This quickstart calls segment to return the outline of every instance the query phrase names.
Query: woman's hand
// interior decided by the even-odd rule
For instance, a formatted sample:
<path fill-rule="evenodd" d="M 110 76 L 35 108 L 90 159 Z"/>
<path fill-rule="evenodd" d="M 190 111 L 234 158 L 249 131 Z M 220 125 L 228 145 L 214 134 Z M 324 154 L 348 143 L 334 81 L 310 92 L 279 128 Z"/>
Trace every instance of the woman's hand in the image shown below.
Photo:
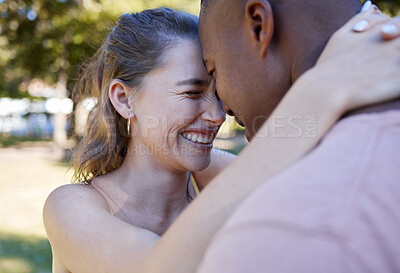
<path fill-rule="evenodd" d="M 332 94 L 330 98 L 340 106 L 342 113 L 357 108 L 398 98 L 400 97 L 400 40 L 394 28 L 400 27 L 400 21 L 399 17 L 391 19 L 372 6 L 368 10 L 355 16 L 332 36 L 317 62 L 316 66 L 301 77 L 299 81 L 314 81 L 314 86 L 326 91 L 323 95 Z M 321 79 L 315 83 L 316 78 Z"/>
<path fill-rule="evenodd" d="M 396 16 L 398 17 L 395 17 L 390 20 L 381 27 L 381 33 L 383 38 L 387 40 L 391 40 L 400 37 L 400 16 Z"/>
<path fill-rule="evenodd" d="M 387 40 L 391 40 L 400 36 L 400 17 L 398 16 L 397 16 L 386 22 L 385 24 L 381 26 L 381 32 L 382 38 Z M 371 22 L 367 19 L 369 18 L 364 18 L 356 23 L 353 27 L 353 31 L 358 32 L 363 32 L 371 28 L 372 26 L 376 25 L 376 22 Z M 375 13 L 380 13 L 380 12 L 376 6 L 372 5 L 371 1 L 369 0 L 363 5 L 362 11 L 370 11 L 371 7 Z"/>

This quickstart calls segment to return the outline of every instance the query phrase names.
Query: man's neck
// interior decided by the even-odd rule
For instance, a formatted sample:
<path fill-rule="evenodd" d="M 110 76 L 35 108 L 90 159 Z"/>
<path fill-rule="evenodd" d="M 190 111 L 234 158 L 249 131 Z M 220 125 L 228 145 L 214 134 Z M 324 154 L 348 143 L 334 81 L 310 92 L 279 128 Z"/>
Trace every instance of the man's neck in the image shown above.
<path fill-rule="evenodd" d="M 357 3 L 348 1 L 348 2 L 337 3 L 334 1 L 332 6 L 320 13 L 325 17 L 323 21 L 324 23 L 303 31 L 296 30 L 297 35 L 289 35 L 285 37 L 289 40 L 284 39 L 285 43 L 284 46 L 290 54 L 288 55 L 291 63 L 291 82 L 293 83 L 305 72 L 314 66 L 329 40 L 336 30 L 343 26 L 349 19 L 358 13 L 361 8 L 361 2 Z M 380 103 L 350 111 L 343 116 L 346 117 L 363 113 L 381 112 L 393 109 L 400 110 L 400 100 L 395 101 Z M 293 24 L 298 24 L 300 22 L 292 21 L 292 25 L 288 24 L 283 30 L 284 33 L 296 27 Z M 326 7 L 331 4 L 326 3 Z M 311 21 L 314 19 L 306 19 Z M 300 6 L 302 4 L 298 2 Z M 318 4 L 316 1 L 314 4 Z"/>
<path fill-rule="evenodd" d="M 288 35 L 285 43 L 289 45 L 289 60 L 291 63 L 291 81 L 293 83 L 305 72 L 314 66 L 332 35 L 352 17 L 360 11 L 361 7 L 361 3 L 352 1 L 342 2 L 344 1 L 332 1 L 322 5 L 320 15 L 313 17 L 315 10 L 311 10 L 308 15 L 306 10 L 304 16 L 309 18 L 305 19 L 303 18 L 298 22 L 293 20 L 291 24 L 286 25 L 284 32 L 292 31 L 292 29 L 296 29 L 295 24 L 304 25 L 303 30 L 299 26 L 294 35 Z M 321 5 L 319 0 L 312 5 Z M 301 20 L 310 21 L 307 23 L 301 24 Z"/>

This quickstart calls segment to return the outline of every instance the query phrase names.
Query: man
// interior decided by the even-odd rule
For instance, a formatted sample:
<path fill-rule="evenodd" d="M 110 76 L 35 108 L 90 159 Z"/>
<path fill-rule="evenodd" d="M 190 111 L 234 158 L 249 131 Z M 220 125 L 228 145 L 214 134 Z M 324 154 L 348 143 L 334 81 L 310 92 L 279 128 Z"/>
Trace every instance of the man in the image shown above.
<path fill-rule="evenodd" d="M 271 180 L 265 183 L 242 204 L 211 243 L 198 272 L 319 272 L 400 272 L 400 138 L 400 103 L 397 101 L 363 109 L 340 121 L 325 138 L 320 145 L 304 158 Z M 338 0 L 334 1 L 318 0 L 204 0 L 200 17 L 200 37 L 206 66 L 216 79 L 218 94 L 226 106 L 227 112 L 234 115 L 245 126 L 248 139 L 252 138 L 292 85 L 304 72 L 315 64 L 331 35 L 361 9 L 361 3 L 357 0 Z"/>

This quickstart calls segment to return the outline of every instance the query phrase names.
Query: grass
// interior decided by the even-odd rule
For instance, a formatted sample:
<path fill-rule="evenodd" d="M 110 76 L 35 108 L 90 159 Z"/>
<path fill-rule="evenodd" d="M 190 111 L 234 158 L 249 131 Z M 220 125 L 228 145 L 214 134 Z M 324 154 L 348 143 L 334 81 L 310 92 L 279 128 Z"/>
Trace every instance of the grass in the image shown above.
<path fill-rule="evenodd" d="M 42 139 L 31 137 L 27 137 L 11 136 L 7 136 L 1 135 L 0 138 L 0 147 L 4 147 L 3 148 L 9 147 L 23 143 L 30 142 L 39 142 L 48 141 L 51 139 Z"/>
<path fill-rule="evenodd" d="M 64 163 L 59 163 L 53 160 L 52 147 L 51 143 L 44 142 L 29 146 L 0 148 L 0 269 L 0 273 L 46 273 L 51 272 L 51 251 L 42 222 L 42 208 L 46 198 L 51 191 L 59 186 L 70 182 L 71 174 Z"/>
<path fill-rule="evenodd" d="M 30 273 L 32 272 L 51 273 L 51 251 L 49 241 L 41 236 L 23 235 L 4 233 L 0 233 L 0 272 L 5 273 Z"/>

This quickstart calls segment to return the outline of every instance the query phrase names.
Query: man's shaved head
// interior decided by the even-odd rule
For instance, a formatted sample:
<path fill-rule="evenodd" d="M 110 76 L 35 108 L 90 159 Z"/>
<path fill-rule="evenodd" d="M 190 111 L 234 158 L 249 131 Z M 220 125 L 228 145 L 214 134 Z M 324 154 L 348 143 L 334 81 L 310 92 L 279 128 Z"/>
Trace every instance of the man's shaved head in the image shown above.
<path fill-rule="evenodd" d="M 337 0 L 333 1 L 321 0 L 202 0 L 199 25 L 200 39 L 207 68 L 211 72 L 215 71 L 218 94 L 226 105 L 246 126 L 246 134 L 250 137 L 254 135 L 265 119 L 269 116 L 291 86 L 303 73 L 314 65 L 331 35 L 361 9 L 361 2 L 357 0 Z"/>
<path fill-rule="evenodd" d="M 224 14 L 225 19 L 229 20 L 232 26 L 237 25 L 240 21 L 240 16 L 244 16 L 244 7 L 247 1 L 239 0 L 231 0 L 227 1 L 221 0 L 201 0 L 201 8 L 200 15 L 203 19 L 207 18 L 208 11 L 216 12 Z"/>

